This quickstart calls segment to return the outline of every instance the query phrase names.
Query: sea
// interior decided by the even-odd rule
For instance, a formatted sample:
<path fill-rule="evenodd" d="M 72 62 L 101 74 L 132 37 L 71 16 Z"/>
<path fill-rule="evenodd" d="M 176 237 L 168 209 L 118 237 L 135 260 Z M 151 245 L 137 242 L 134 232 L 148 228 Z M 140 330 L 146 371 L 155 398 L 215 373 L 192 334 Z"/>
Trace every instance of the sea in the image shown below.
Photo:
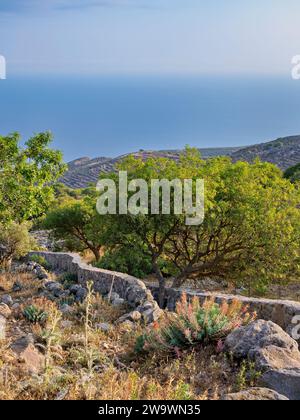
<path fill-rule="evenodd" d="M 244 146 L 263 142 L 286 136 L 300 134 L 300 82 L 289 77 L 245 76 L 103 76 L 92 77 L 59 76 L 18 76 L 8 75 L 7 80 L 0 80 L 0 135 L 6 135 L 13 132 L 20 132 L 23 142 L 36 133 L 49 130 L 53 133 L 54 147 L 62 150 L 67 161 L 84 156 L 94 157 L 103 156 L 111 157 L 139 150 L 170 150 L 182 148 L 186 145 L 202 148 Z"/>

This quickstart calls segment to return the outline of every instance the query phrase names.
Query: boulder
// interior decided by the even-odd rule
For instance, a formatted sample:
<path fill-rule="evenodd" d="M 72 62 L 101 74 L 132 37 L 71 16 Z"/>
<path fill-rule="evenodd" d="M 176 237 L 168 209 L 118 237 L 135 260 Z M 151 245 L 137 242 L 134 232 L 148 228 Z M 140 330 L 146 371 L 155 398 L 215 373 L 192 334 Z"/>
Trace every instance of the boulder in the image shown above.
<path fill-rule="evenodd" d="M 239 359 L 244 358 L 248 358 L 255 361 L 257 368 L 261 370 L 288 368 L 300 368 L 300 353 L 298 349 L 298 343 L 282 330 L 282 328 L 270 321 L 258 320 L 244 327 L 238 328 L 228 335 L 225 341 L 225 350 L 231 353 L 234 357 Z"/>
<path fill-rule="evenodd" d="M 1 316 L 7 319 L 11 316 L 12 312 L 11 308 L 7 305 L 5 303 L 1 303 L 0 306 L 0 316 Z"/>
<path fill-rule="evenodd" d="M 9 307 L 12 306 L 14 302 L 12 298 L 9 294 L 5 294 L 0 297 L 0 303 L 3 303 L 9 306 Z"/>
<path fill-rule="evenodd" d="M 294 340 L 277 325 L 270 321 L 258 320 L 244 327 L 239 328 L 229 334 L 225 342 L 225 350 L 230 351 L 235 358 L 248 358 L 254 361 L 257 367 L 262 373 L 260 380 L 260 385 L 264 387 L 269 388 L 287 397 L 292 400 L 300 400 L 300 353 L 298 349 L 298 343 Z"/>
<path fill-rule="evenodd" d="M 71 285 L 69 288 L 70 293 L 74 295 L 76 295 L 78 291 L 79 290 L 83 287 L 78 284 L 73 284 L 75 285 Z"/>
<path fill-rule="evenodd" d="M 141 313 L 144 323 L 146 324 L 150 324 L 156 321 L 161 317 L 163 312 L 155 301 L 151 302 L 147 301 L 142 305 L 141 305 L 136 309 Z"/>
<path fill-rule="evenodd" d="M 60 283 L 51 281 L 46 283 L 45 282 L 45 286 L 48 291 L 52 293 L 53 293 L 64 290 L 63 289 L 63 287 Z"/>
<path fill-rule="evenodd" d="M 45 268 L 39 265 L 32 271 L 37 275 L 37 276 L 39 280 L 45 280 L 49 279 L 49 274 Z"/>
<path fill-rule="evenodd" d="M 6 321 L 5 316 L 4 318 L 1 314 L 0 317 L 0 341 L 1 341 L 5 340 L 6 336 Z"/>
<path fill-rule="evenodd" d="M 242 401 L 247 400 L 251 401 L 258 400 L 270 401 L 274 400 L 281 401 L 285 401 L 289 400 L 288 398 L 283 395 L 282 395 L 275 391 L 267 388 L 253 388 L 248 390 L 247 390 L 236 393 L 226 395 L 223 399 L 224 400 L 231 400 Z"/>
<path fill-rule="evenodd" d="M 43 369 L 45 365 L 45 358 L 37 349 L 34 345 L 34 340 L 32 335 L 28 333 L 28 335 L 21 338 L 12 343 L 11 348 L 16 355 L 19 361 L 24 367 L 27 372 L 31 374 L 36 374 L 40 373 Z"/>
<path fill-rule="evenodd" d="M 87 291 L 84 287 L 80 286 L 76 293 L 76 301 L 79 302 L 83 302 L 87 295 Z"/>
<path fill-rule="evenodd" d="M 300 400 L 300 369 L 291 368 L 293 369 L 286 369 L 270 370 L 264 373 L 260 378 L 259 383 L 261 386 L 265 386 L 271 388 L 279 393 L 284 395 L 291 400 Z"/>
<path fill-rule="evenodd" d="M 119 324 L 121 324 L 125 322 L 126 321 L 135 322 L 139 322 L 142 318 L 142 314 L 138 311 L 132 311 L 132 312 L 125 314 L 118 319 L 116 323 Z"/>

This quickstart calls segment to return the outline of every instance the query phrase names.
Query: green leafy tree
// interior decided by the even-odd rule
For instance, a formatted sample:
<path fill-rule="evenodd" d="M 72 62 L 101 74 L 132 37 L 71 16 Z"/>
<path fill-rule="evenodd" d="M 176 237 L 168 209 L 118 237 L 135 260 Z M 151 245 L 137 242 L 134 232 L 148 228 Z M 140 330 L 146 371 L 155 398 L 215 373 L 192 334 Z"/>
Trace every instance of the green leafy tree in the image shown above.
<path fill-rule="evenodd" d="M 71 251 L 79 251 L 90 250 L 94 254 L 96 261 L 99 261 L 101 254 L 101 249 L 105 241 L 104 238 L 106 233 L 103 216 L 100 216 L 96 211 L 96 201 L 91 197 L 87 197 L 81 200 L 69 199 L 49 212 L 46 217 L 43 224 L 46 229 L 52 230 L 52 234 L 56 240 L 63 240 L 66 248 Z"/>
<path fill-rule="evenodd" d="M 52 137 L 50 133 L 40 133 L 31 138 L 26 142 L 24 147 L 20 146 L 20 136 L 16 133 L 5 137 L 0 136 L 0 223 L 6 223 L 13 221 L 19 223 L 36 218 L 43 215 L 53 200 L 54 196 L 53 184 L 63 173 L 66 167 L 63 163 L 61 152 L 54 150 L 49 147 Z"/>
<path fill-rule="evenodd" d="M 174 273 L 174 287 L 181 287 L 187 279 L 202 279 L 210 276 L 247 283 L 257 280 L 266 282 L 287 280 L 299 275 L 300 213 L 298 206 L 300 199 L 300 190 L 284 178 L 281 171 L 272 164 L 257 161 L 252 164 L 242 162 L 232 163 L 229 158 L 215 158 L 204 161 L 196 150 L 187 149 L 178 162 L 157 158 L 147 160 L 128 158 L 121 163 L 119 169 L 128 171 L 128 179 L 145 179 L 150 187 L 151 179 L 194 179 L 199 178 L 205 180 L 205 220 L 200 226 L 186 226 L 185 215 L 152 215 L 149 207 L 149 215 L 126 215 L 106 216 L 111 220 L 110 239 L 111 243 L 126 245 L 136 241 L 142 244 L 141 249 L 149 256 L 160 287 L 160 304 L 163 305 L 166 282 L 162 269 L 162 263 L 171 266 Z M 117 174 L 110 174 L 111 178 L 118 182 Z"/>

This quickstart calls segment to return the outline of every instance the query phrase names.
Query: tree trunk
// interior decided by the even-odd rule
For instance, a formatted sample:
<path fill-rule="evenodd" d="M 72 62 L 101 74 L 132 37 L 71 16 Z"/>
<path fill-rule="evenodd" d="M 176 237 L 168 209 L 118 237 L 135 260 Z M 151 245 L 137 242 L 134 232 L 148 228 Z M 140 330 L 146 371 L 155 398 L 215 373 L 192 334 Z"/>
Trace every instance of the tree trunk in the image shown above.
<path fill-rule="evenodd" d="M 159 279 L 159 302 L 158 302 L 161 309 L 164 309 L 165 305 L 165 298 L 166 286 L 166 282 L 164 278 L 160 278 L 162 279 Z"/>
<path fill-rule="evenodd" d="M 100 249 L 96 248 L 92 248 L 94 249 L 91 249 L 94 255 L 97 262 L 99 261 L 101 257 L 100 253 Z"/>
<path fill-rule="evenodd" d="M 162 273 L 155 259 L 152 264 L 153 264 L 153 268 L 157 278 L 159 285 L 158 303 L 160 307 L 160 308 L 164 309 L 165 303 L 165 297 L 166 285 L 166 281 L 162 274 Z"/>
<path fill-rule="evenodd" d="M 182 271 L 178 276 L 174 278 L 172 286 L 172 288 L 179 288 L 184 284 L 187 279 L 187 275 L 186 272 Z"/>

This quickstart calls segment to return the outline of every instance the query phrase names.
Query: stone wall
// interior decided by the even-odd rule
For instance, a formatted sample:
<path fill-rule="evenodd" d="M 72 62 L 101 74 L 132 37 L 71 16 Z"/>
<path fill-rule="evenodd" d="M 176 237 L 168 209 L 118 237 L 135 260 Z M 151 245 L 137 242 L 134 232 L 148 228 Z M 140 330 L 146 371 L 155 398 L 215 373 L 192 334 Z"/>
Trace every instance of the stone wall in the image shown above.
<path fill-rule="evenodd" d="M 43 252 L 32 252 L 31 254 L 41 255 L 50 263 L 53 268 L 71 273 L 77 275 L 78 281 L 83 286 L 91 279 L 94 283 L 94 289 L 103 295 L 109 293 L 113 279 L 114 279 L 113 291 L 126 301 L 131 308 L 140 312 L 147 323 L 151 322 L 159 317 L 160 311 L 156 302 L 157 296 L 158 288 L 154 286 L 147 288 L 142 281 L 134 277 L 124 274 L 96 268 L 82 262 L 80 256 L 76 254 Z M 213 295 L 217 302 L 225 301 L 229 302 L 236 298 L 242 301 L 245 305 L 249 305 L 249 310 L 257 312 L 259 319 L 270 320 L 277 324 L 290 334 L 295 325 L 292 321 L 296 315 L 300 316 L 300 303 L 291 301 L 249 298 L 241 296 L 225 295 L 206 292 L 195 292 L 190 290 L 185 292 L 190 300 L 194 296 L 198 296 L 201 301 Z M 176 303 L 180 299 L 184 290 L 168 288 L 166 294 L 166 308 L 170 311 L 175 311 Z"/>
<path fill-rule="evenodd" d="M 253 312 L 257 312 L 258 319 L 271 320 L 282 328 L 288 333 L 290 334 L 296 325 L 293 321 L 294 316 L 300 316 L 300 302 L 280 300 L 249 298 L 241 296 L 229 295 L 225 295 L 217 293 L 203 292 L 195 292 L 191 290 L 185 290 L 168 288 L 166 294 L 166 308 L 170 311 L 174 311 L 176 306 L 176 302 L 181 299 L 182 294 L 186 292 L 188 299 L 192 299 L 196 295 L 202 302 L 209 297 L 214 296 L 217 302 L 219 303 L 223 301 L 231 302 L 232 300 L 237 298 L 245 304 L 249 306 L 249 310 Z M 154 298 L 157 298 L 158 292 L 158 288 L 151 285 L 150 289 Z"/>
<path fill-rule="evenodd" d="M 128 275 L 96 268 L 83 262 L 78 254 L 66 253 L 37 252 L 32 252 L 28 255 L 38 255 L 44 257 L 47 262 L 51 265 L 52 269 L 67 272 L 76 275 L 80 285 L 85 286 L 87 281 L 93 281 L 95 291 L 103 295 L 108 294 L 110 291 L 113 283 L 112 291 L 117 293 L 123 299 L 124 299 L 132 310 L 139 311 L 146 323 L 152 322 L 158 318 L 160 314 L 160 310 L 149 289 L 147 289 L 144 283 L 136 278 Z"/>

